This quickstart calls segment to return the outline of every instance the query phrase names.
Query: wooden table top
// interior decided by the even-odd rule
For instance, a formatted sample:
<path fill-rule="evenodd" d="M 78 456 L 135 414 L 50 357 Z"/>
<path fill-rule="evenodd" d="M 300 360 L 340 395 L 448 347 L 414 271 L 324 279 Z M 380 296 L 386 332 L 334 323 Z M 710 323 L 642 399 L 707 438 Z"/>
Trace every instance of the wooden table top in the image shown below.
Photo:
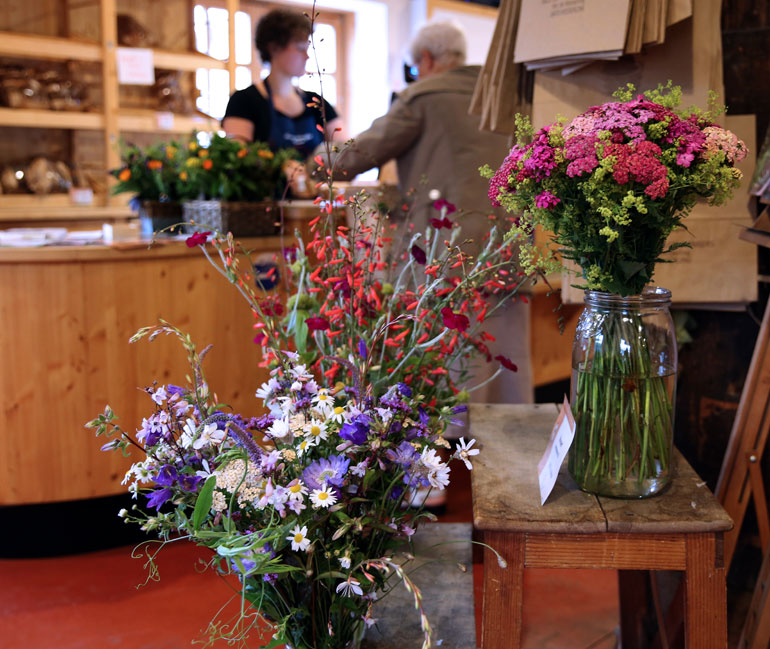
<path fill-rule="evenodd" d="M 676 449 L 673 481 L 661 494 L 647 499 L 627 500 L 599 497 L 580 491 L 568 472 L 566 459 L 561 469 L 555 486 L 544 506 L 540 506 L 537 465 L 545 450 L 559 410 L 554 404 L 529 405 L 479 404 L 470 406 L 470 436 L 476 438 L 481 453 L 473 458 L 472 482 L 474 526 L 481 530 L 550 533 L 690 533 L 724 531 L 732 528 L 732 521 L 705 484 Z"/>

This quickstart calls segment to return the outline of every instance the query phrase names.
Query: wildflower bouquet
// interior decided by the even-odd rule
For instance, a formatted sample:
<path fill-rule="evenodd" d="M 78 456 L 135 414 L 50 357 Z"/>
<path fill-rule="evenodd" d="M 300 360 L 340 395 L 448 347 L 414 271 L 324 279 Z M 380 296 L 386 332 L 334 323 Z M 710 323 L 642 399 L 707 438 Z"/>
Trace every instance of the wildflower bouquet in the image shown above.
<path fill-rule="evenodd" d="M 664 290 L 645 289 L 661 256 L 686 243 L 666 247 L 666 239 L 700 198 L 716 205 L 725 201 L 739 182 L 742 173 L 733 166 L 746 155 L 746 147 L 736 136 L 714 123 L 714 98 L 709 111 L 678 110 L 682 89 L 668 85 L 635 97 L 632 84 L 614 94 L 618 101 L 595 106 L 570 121 L 560 120 L 534 133 L 527 120 L 519 119 L 518 142 L 496 172 L 486 167 L 491 201 L 521 215 L 509 234 L 522 242 L 522 263 L 527 268 L 558 269 L 551 250 L 538 250 L 527 242 L 536 224 L 551 232 L 562 256 L 580 265 L 587 290 L 587 306 L 579 323 L 573 355 L 572 405 L 577 426 L 569 467 L 579 486 L 590 492 L 627 497 L 646 496 L 659 491 L 670 479 L 675 393 L 676 341 L 665 333 L 671 320 L 666 307 L 665 318 L 659 317 L 671 294 Z"/>
<path fill-rule="evenodd" d="M 489 195 L 492 202 L 522 215 L 512 233 L 523 235 L 524 242 L 537 224 L 550 232 L 563 257 L 579 264 L 588 289 L 627 295 L 638 295 L 653 276 L 655 263 L 677 246 L 665 247 L 666 239 L 700 198 L 707 198 L 712 205 L 723 203 L 738 185 L 742 174 L 733 165 L 745 157 L 746 147 L 735 135 L 714 123 L 717 108 L 706 111 L 676 109 L 681 100 L 681 89 L 670 84 L 635 97 L 633 84 L 614 94 L 618 101 L 596 106 L 568 122 L 562 119 L 534 133 L 527 119 L 518 119 L 518 142 L 495 173 L 488 166 L 485 172 L 490 179 Z M 524 246 L 525 264 L 550 263 L 550 253 Z"/>
<path fill-rule="evenodd" d="M 110 408 L 87 425 L 100 435 L 115 436 L 103 450 L 141 449 L 147 457 L 131 466 L 124 481 L 135 498 L 143 493 L 152 512 L 144 513 L 138 505 L 120 515 L 159 535 L 162 544 L 184 537 L 212 550 L 210 567 L 240 579 L 241 612 L 234 622 L 211 623 L 210 638 L 242 643 L 261 617 L 275 628 L 271 647 L 286 643 L 297 649 L 343 648 L 360 638 L 365 627 L 375 623 L 372 609 L 375 599 L 391 590 L 394 580 L 406 582 L 420 611 L 426 646 L 430 646 L 430 627 L 422 609 L 421 595 L 394 552 L 411 538 L 420 521 L 432 515 L 404 506 L 405 490 L 421 486 L 443 489 L 449 482 L 450 468 L 436 452 L 447 444 L 432 425 L 425 409 L 425 398 L 403 383 L 393 382 L 378 394 L 350 362 L 338 359 L 350 380 L 331 389 L 319 384 L 297 354 L 277 351 L 270 379 L 256 392 L 268 411 L 260 417 L 242 416 L 217 403 L 207 385 L 202 364 L 203 356 L 185 334 L 165 323 L 140 330 L 131 341 L 167 334 L 177 336 L 187 350 L 193 372 L 188 386 L 156 385 L 145 389 L 153 408 L 134 437 L 118 426 Z M 461 460 L 470 469 L 474 442 L 462 439 L 449 460 Z"/>
<path fill-rule="evenodd" d="M 285 304 L 278 295 L 264 291 L 261 282 L 255 281 L 248 253 L 228 235 L 216 234 L 212 240 L 217 254 L 202 248 L 213 265 L 244 295 L 255 317 L 256 342 L 263 346 L 263 365 L 274 368 L 279 350 L 291 350 L 320 377 L 332 383 L 345 373 L 345 363 L 352 363 L 377 394 L 382 394 L 394 381 L 401 382 L 425 397 L 424 408 L 440 429 L 453 417 L 452 408 L 467 401 L 470 392 L 505 371 L 517 371 L 514 360 L 501 355 L 493 358 L 486 343 L 495 339 L 484 331 L 484 323 L 509 300 L 527 299 L 516 294 L 528 278 L 515 267 L 511 248 L 490 220 L 491 230 L 475 258 L 464 252 L 461 228 L 448 217 L 456 208 L 445 201 L 436 200 L 436 214 L 425 232 L 408 233 L 399 241 L 392 240 L 393 227 L 383 213 L 372 218 L 366 195 L 361 192 L 343 201 L 355 215 L 350 224 L 336 223 L 324 213 L 311 222 L 312 240 L 306 244 L 298 237 L 296 246 L 285 250 L 284 278 L 289 297 Z M 492 363 L 498 369 L 482 383 L 467 385 L 476 370 L 476 363 Z M 206 235 L 190 243 L 204 243 Z M 332 211 L 331 200 L 324 207 Z"/>
<path fill-rule="evenodd" d="M 290 149 L 273 152 L 266 144 L 258 142 L 248 144 L 213 133 L 207 146 L 202 146 L 194 134 L 182 148 L 178 174 L 181 199 L 217 199 L 227 201 L 261 201 L 279 198 L 284 187 L 282 168 L 287 161 L 296 158 L 296 152 Z"/>

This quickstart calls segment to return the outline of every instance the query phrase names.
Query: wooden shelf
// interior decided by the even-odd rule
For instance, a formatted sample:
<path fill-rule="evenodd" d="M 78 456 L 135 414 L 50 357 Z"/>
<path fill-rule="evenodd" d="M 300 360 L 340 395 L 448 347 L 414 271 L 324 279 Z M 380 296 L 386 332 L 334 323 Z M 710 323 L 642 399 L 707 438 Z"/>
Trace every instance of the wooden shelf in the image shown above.
<path fill-rule="evenodd" d="M 120 130 L 126 132 L 137 132 L 180 133 L 188 133 L 194 130 L 214 130 L 220 127 L 218 121 L 212 118 L 194 115 L 184 115 L 147 110 L 122 110 L 118 118 L 118 125 Z"/>
<path fill-rule="evenodd" d="M 0 195 L 0 222 L 33 221 L 66 221 L 75 219 L 84 220 L 101 220 L 105 218 L 129 218 L 135 215 L 127 205 L 106 205 L 106 196 L 94 195 L 94 205 L 78 205 L 71 202 L 68 194 L 60 193 L 46 195 L 18 194 Z"/>
<path fill-rule="evenodd" d="M 59 111 L 40 109 L 7 108 L 3 107 L 0 110 L 0 126 L 6 126 L 34 128 L 79 129 L 99 130 L 104 128 L 104 118 L 101 113 L 66 111 Z"/>
<path fill-rule="evenodd" d="M 103 55 L 101 43 L 92 41 L 26 34 L 6 31 L 0 31 L 0 56 L 26 57 L 47 60 L 60 60 L 101 61 Z M 199 68 L 218 69 L 226 69 L 227 63 L 198 52 L 191 52 L 153 49 L 154 67 L 175 70 L 194 71 Z"/>
<path fill-rule="evenodd" d="M 41 109 L 22 109 L 0 108 L 0 126 L 9 126 L 25 128 L 43 128 L 99 130 L 104 128 L 104 116 L 100 113 L 65 111 L 57 111 Z M 194 115 L 183 115 L 147 110 L 125 110 L 120 112 L 118 122 L 120 131 L 136 132 L 187 133 L 193 130 L 214 130 L 220 127 L 218 121 L 212 118 Z"/>
<path fill-rule="evenodd" d="M 74 59 L 84 61 L 100 61 L 102 57 L 102 48 L 99 43 L 90 41 L 65 38 L 31 35 L 5 31 L 0 31 L 0 55 L 7 56 L 20 56 L 48 60 L 61 60 Z"/>
<path fill-rule="evenodd" d="M 194 71 L 199 68 L 218 69 L 226 69 L 227 63 L 201 53 L 195 52 L 184 52 L 154 49 L 153 52 L 153 63 L 156 68 L 187 71 Z"/>

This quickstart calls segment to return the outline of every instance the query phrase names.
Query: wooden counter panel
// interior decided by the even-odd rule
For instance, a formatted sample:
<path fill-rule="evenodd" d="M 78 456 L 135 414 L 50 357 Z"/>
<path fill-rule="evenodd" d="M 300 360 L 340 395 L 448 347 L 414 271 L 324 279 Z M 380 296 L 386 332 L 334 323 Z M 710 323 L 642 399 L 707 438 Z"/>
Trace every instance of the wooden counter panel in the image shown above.
<path fill-rule="evenodd" d="M 0 262 L 2 277 L 0 347 L 4 369 L 0 376 L 5 402 L 0 423 L 0 505 L 61 501 L 121 493 L 123 472 L 138 455 L 129 460 L 98 450 L 104 441 L 83 426 L 110 403 L 125 429 L 134 433 L 142 418 L 151 412 L 151 400 L 138 387 L 150 385 L 153 381 L 183 383 L 189 373 L 183 348 L 171 336 L 129 345 L 128 338 L 140 327 L 156 323 L 160 317 L 190 333 L 200 350 L 211 342 L 214 346 L 203 363 L 211 389 L 218 392 L 220 400 L 247 414 L 258 414 L 260 405 L 252 395 L 267 373 L 258 367 L 259 349 L 253 342 L 252 316 L 242 296 L 215 271 L 197 249 L 170 256 L 131 251 L 131 263 L 115 263 L 117 252 L 101 250 L 102 257 L 79 257 L 79 250 L 65 260 L 46 263 Z"/>

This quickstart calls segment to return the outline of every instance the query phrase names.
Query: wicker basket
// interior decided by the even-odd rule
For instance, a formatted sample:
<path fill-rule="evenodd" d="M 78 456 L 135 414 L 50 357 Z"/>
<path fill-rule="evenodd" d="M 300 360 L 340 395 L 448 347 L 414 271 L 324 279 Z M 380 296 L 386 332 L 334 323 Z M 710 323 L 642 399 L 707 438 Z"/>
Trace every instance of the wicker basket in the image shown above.
<path fill-rule="evenodd" d="M 186 231 L 192 232 L 208 231 L 229 232 L 236 236 L 269 236 L 277 233 L 278 229 L 276 224 L 277 216 L 276 203 L 270 201 L 256 202 L 226 202 L 215 200 L 196 200 L 182 203 Z"/>
<path fill-rule="evenodd" d="M 177 202 L 166 202 L 143 200 L 140 205 L 139 215 L 142 233 L 149 235 L 172 226 L 181 224 L 184 219 L 183 214 L 182 205 Z"/>

